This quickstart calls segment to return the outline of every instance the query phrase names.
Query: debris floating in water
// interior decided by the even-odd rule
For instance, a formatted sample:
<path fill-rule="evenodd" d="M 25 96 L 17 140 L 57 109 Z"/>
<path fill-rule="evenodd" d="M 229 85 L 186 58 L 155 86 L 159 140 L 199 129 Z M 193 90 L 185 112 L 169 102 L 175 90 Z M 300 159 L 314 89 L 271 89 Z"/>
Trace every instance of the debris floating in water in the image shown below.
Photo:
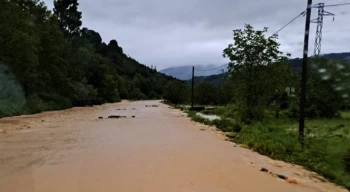
<path fill-rule="evenodd" d="M 123 118 L 126 118 L 126 116 L 125 116 L 112 115 L 107 118 L 112 119 L 114 118 L 115 119 Z"/>
<path fill-rule="evenodd" d="M 158 107 L 158 105 L 146 105 L 146 107 Z"/>
<path fill-rule="evenodd" d="M 285 176 L 280 174 L 276 174 L 277 177 L 281 179 L 286 180 L 289 178 Z"/>

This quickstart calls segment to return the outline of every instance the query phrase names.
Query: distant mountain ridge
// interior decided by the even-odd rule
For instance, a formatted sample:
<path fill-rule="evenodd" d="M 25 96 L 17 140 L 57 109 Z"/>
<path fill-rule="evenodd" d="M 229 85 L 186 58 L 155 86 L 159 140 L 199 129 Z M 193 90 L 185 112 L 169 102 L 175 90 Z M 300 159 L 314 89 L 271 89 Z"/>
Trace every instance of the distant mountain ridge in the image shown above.
<path fill-rule="evenodd" d="M 219 67 L 220 65 L 216 65 L 210 64 L 212 65 L 195 65 L 195 76 L 208 76 L 222 74 L 223 72 L 227 72 L 227 65 L 222 65 Z M 161 73 L 183 80 L 187 80 L 192 78 L 192 66 L 181 66 L 179 67 L 173 67 L 164 69 L 160 71 Z M 210 70 L 213 69 L 215 70 Z"/>
<path fill-rule="evenodd" d="M 198 81 L 205 81 L 206 79 L 211 82 L 212 81 L 216 82 L 213 84 L 217 84 L 221 78 L 223 72 L 222 70 L 227 73 L 227 65 L 225 65 L 215 70 L 205 71 L 206 70 L 215 68 L 221 66 L 219 65 L 206 65 L 204 66 L 200 65 L 196 65 L 195 68 L 195 75 L 197 80 L 198 78 Z M 188 80 L 192 78 L 192 66 L 181 66 L 179 67 L 173 67 L 161 70 L 160 72 L 173 77 L 183 80 Z M 350 52 L 345 52 L 343 53 L 336 53 L 324 54 L 323 56 L 329 59 L 338 60 L 345 60 L 350 61 Z M 290 60 L 291 64 L 291 67 L 294 72 L 298 71 L 301 69 L 302 59 L 300 58 L 295 58 Z"/>

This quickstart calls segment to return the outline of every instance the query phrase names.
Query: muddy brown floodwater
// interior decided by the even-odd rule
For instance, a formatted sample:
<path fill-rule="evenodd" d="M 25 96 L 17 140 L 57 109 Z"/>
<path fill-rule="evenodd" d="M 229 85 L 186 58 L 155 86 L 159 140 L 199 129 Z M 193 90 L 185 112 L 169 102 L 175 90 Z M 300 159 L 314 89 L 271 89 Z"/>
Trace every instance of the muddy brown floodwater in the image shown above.
<path fill-rule="evenodd" d="M 122 103 L 82 108 L 75 108 L 62 111 L 46 112 L 40 114 L 0 119 L 0 192 L 93 192 L 107 191 L 126 192 L 230 192 L 236 191 L 243 192 L 266 192 L 279 191 L 288 192 L 347 191 L 328 182 L 314 173 L 307 171 L 301 167 L 270 159 L 226 141 L 223 134 L 210 127 L 191 122 L 180 110 L 172 109 L 158 101 L 145 101 L 131 102 L 123 101 Z M 259 171 L 261 167 L 286 176 L 291 179 L 283 180 L 271 174 Z M 111 115 L 126 116 L 126 118 L 112 119 L 106 119 Z M 159 107 L 146 107 L 146 105 L 159 105 Z"/>

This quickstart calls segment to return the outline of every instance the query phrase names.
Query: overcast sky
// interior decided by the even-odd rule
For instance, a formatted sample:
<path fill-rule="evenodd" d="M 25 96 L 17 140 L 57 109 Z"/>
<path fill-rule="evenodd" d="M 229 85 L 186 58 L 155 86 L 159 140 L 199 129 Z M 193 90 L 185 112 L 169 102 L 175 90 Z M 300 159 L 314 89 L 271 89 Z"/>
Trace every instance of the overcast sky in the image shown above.
<path fill-rule="evenodd" d="M 149 66 L 156 65 L 158 70 L 174 66 L 215 64 L 220 65 L 228 62 L 222 57 L 222 51 L 232 40 L 232 30 L 244 27 L 245 23 L 252 24 L 256 29 L 261 29 L 265 26 L 270 28 L 269 35 L 275 32 L 281 27 L 306 8 L 306 0 L 175 0 L 80 0 L 80 10 L 83 14 L 83 26 L 98 31 L 106 43 L 115 38 L 123 48 L 125 53 L 131 56 L 140 62 Z M 322 53 L 339 52 L 350 52 L 350 27 L 348 23 L 350 18 L 349 10 L 350 6 L 330 7 L 325 10 L 336 14 L 335 22 L 331 17 L 325 18 L 323 34 Z M 292 53 L 292 57 L 300 57 L 302 53 L 303 34 L 305 17 L 301 17 L 279 33 L 282 51 Z M 326 1 L 326 4 L 332 4 L 350 2 L 350 0 L 314 0 L 314 4 Z M 316 24 L 311 24 L 310 54 L 313 54 L 313 46 Z M 52 9 L 54 0 L 44 0 L 47 6 Z M 317 17 L 317 10 L 313 8 L 313 18 Z"/>

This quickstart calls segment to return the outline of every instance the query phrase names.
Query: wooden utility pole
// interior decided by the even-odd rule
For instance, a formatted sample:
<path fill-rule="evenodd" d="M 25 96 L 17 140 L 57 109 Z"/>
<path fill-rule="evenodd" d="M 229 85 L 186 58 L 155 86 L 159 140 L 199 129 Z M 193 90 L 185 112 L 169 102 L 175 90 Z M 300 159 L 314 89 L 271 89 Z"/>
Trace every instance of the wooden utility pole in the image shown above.
<path fill-rule="evenodd" d="M 194 105 L 194 65 L 192 68 L 192 88 L 191 103 L 191 109 L 193 109 Z"/>
<path fill-rule="evenodd" d="M 299 129 L 299 141 L 303 147 L 304 144 L 304 136 L 305 116 L 305 108 L 306 92 L 307 72 L 308 52 L 309 37 L 310 29 L 310 24 L 312 5 L 312 0 L 308 0 L 307 7 L 306 19 L 305 30 L 303 55 L 302 68 L 301 86 L 300 105 Z"/>

